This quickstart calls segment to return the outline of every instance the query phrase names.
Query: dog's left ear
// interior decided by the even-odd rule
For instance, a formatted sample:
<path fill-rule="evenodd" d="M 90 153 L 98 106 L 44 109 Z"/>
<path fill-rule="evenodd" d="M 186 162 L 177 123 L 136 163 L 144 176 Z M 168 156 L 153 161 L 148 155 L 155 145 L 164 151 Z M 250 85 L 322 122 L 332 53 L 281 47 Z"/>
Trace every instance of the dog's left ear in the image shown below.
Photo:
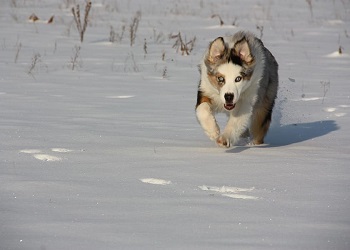
<path fill-rule="evenodd" d="M 253 58 L 250 51 L 249 45 L 246 39 L 244 37 L 243 39 L 239 41 L 234 45 L 234 49 L 233 52 L 236 56 L 240 57 L 240 59 L 248 65 L 252 63 L 253 59 Z"/>

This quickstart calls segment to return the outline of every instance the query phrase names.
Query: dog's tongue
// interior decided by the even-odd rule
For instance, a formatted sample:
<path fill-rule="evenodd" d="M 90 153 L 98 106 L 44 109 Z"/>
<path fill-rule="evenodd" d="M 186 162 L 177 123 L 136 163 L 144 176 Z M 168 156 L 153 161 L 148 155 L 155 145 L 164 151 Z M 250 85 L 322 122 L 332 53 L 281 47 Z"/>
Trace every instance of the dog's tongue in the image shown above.
<path fill-rule="evenodd" d="M 230 110 L 232 110 L 235 106 L 235 104 L 224 104 L 225 109 Z"/>

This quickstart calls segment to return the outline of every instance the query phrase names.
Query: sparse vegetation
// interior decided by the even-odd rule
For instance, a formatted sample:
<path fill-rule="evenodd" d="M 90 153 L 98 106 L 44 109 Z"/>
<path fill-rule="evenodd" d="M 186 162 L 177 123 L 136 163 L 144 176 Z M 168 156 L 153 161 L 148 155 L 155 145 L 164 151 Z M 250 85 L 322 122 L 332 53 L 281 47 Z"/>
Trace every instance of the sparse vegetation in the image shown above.
<path fill-rule="evenodd" d="M 263 35 L 264 26 L 260 25 L 256 25 L 256 29 L 260 32 L 260 34 L 259 38 L 262 39 Z"/>
<path fill-rule="evenodd" d="M 170 39 L 176 39 L 174 44 L 172 47 L 176 49 L 176 53 L 177 52 L 181 51 L 181 54 L 184 55 L 190 55 L 194 47 L 195 41 L 196 41 L 196 37 L 194 36 L 188 43 L 186 40 L 186 36 L 184 41 L 183 39 L 180 32 L 178 34 L 174 35 L 170 35 Z"/>
<path fill-rule="evenodd" d="M 344 53 L 341 51 L 343 50 L 341 45 L 340 47 L 339 45 L 338 52 L 340 54 Z"/>
<path fill-rule="evenodd" d="M 220 26 L 223 26 L 224 24 L 224 23 L 220 15 L 216 14 L 214 14 L 210 17 L 213 18 L 218 18 L 220 23 Z"/>
<path fill-rule="evenodd" d="M 124 36 L 125 31 L 126 27 L 125 25 L 122 25 L 121 29 L 121 33 L 120 34 L 115 32 L 114 28 L 111 24 L 110 28 L 110 32 L 109 41 L 113 43 L 117 42 L 121 42 Z"/>
<path fill-rule="evenodd" d="M 163 80 L 165 78 L 167 78 L 168 71 L 167 70 L 167 66 L 165 66 L 163 70 L 162 76 Z"/>
<path fill-rule="evenodd" d="M 75 23 L 76 23 L 77 29 L 79 33 L 80 37 L 80 41 L 83 42 L 84 38 L 84 36 L 88 22 L 88 18 L 91 7 L 91 1 L 89 1 L 86 5 L 85 9 L 84 20 L 84 21 L 82 25 L 80 14 L 80 7 L 78 4 L 77 6 L 72 8 L 72 11 Z"/>
<path fill-rule="evenodd" d="M 239 18 L 235 17 L 232 23 L 232 26 L 238 26 L 237 19 Z"/>
<path fill-rule="evenodd" d="M 17 63 L 20 51 L 22 47 L 21 41 L 17 46 L 17 48 L 15 57 L 14 62 Z"/>
<path fill-rule="evenodd" d="M 110 27 L 110 32 L 109 41 L 113 43 L 115 42 L 116 38 L 116 34 L 112 25 Z"/>
<path fill-rule="evenodd" d="M 141 19 L 141 11 L 137 11 L 133 19 L 131 24 L 130 25 L 130 30 L 129 28 L 130 34 L 130 46 L 133 46 L 135 42 L 137 30 L 138 30 L 139 23 Z"/>
<path fill-rule="evenodd" d="M 313 18 L 313 11 L 312 0 L 306 0 L 306 1 L 308 5 L 311 17 L 312 20 Z"/>
<path fill-rule="evenodd" d="M 125 60 L 124 65 L 124 72 L 127 72 L 131 69 L 127 66 L 129 65 L 128 62 L 131 58 L 132 67 L 131 65 L 133 71 L 135 72 L 139 72 L 140 71 L 135 59 L 133 52 L 130 52 Z"/>
<path fill-rule="evenodd" d="M 49 24 L 53 23 L 54 19 L 54 15 L 52 16 L 51 16 L 47 22 Z"/>
<path fill-rule="evenodd" d="M 346 29 L 344 31 L 345 36 L 348 38 L 350 38 L 350 37 Z"/>
<path fill-rule="evenodd" d="M 80 54 L 81 46 L 76 45 L 73 49 L 73 56 L 71 58 L 71 62 L 70 60 L 71 65 L 71 69 L 74 70 L 82 64 L 81 60 L 79 60 L 80 58 Z"/>
<path fill-rule="evenodd" d="M 145 37 L 144 42 L 144 47 L 143 45 L 144 53 L 144 58 L 146 58 L 147 52 L 148 54 L 147 49 L 147 41 Z"/>
<path fill-rule="evenodd" d="M 39 20 L 41 19 L 34 13 L 30 15 L 28 19 L 32 22 L 34 23 L 38 21 Z M 50 24 L 53 23 L 54 19 L 54 15 L 53 15 L 46 21 L 48 23 L 46 24 Z M 18 18 L 17 16 L 17 20 L 18 22 Z M 13 17 L 14 19 L 16 18 L 14 17 Z"/>
<path fill-rule="evenodd" d="M 163 32 L 157 32 L 157 31 L 154 27 L 153 29 L 153 39 L 155 43 L 162 43 L 165 39 L 166 38 Z"/>
<path fill-rule="evenodd" d="M 330 81 L 320 81 L 321 87 L 322 85 L 323 93 L 322 103 L 323 105 L 324 101 L 326 95 L 330 88 Z"/>
<path fill-rule="evenodd" d="M 30 21 L 35 22 L 39 20 L 38 16 L 33 13 L 33 14 L 30 15 L 29 18 Z"/>
<path fill-rule="evenodd" d="M 341 34 L 338 34 L 338 51 L 339 55 L 343 54 L 343 47 L 341 45 Z"/>
<path fill-rule="evenodd" d="M 41 57 L 40 53 L 34 53 L 33 57 L 32 58 L 31 64 L 27 73 L 33 77 L 34 78 L 35 78 L 33 74 L 35 69 L 36 68 L 38 63 L 40 62 L 41 58 Z"/>

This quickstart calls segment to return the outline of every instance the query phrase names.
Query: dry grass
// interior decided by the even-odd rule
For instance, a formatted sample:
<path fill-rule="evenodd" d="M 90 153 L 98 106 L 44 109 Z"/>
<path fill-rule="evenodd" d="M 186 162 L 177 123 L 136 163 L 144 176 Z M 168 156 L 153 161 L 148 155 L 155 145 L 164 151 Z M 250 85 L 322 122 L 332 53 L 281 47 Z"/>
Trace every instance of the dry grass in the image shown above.
<path fill-rule="evenodd" d="M 216 14 L 214 14 L 210 17 L 213 18 L 218 18 L 220 23 L 220 26 L 223 26 L 224 24 L 224 23 L 220 15 Z"/>
<path fill-rule="evenodd" d="M 22 45 L 20 42 L 17 46 L 17 48 L 15 58 L 14 63 L 17 63 L 19 56 L 20 51 L 22 47 Z"/>
<path fill-rule="evenodd" d="M 141 12 L 139 11 L 137 11 L 133 19 L 131 24 L 130 25 L 130 30 L 129 28 L 130 34 L 130 46 L 133 46 L 135 42 L 137 30 L 138 30 L 139 23 L 141 19 Z"/>
<path fill-rule="evenodd" d="M 72 8 L 72 11 L 74 19 L 75 22 L 80 36 L 80 41 L 83 42 L 84 38 L 84 36 L 88 22 L 88 17 L 91 7 L 92 4 L 90 0 L 86 5 L 85 9 L 84 22 L 82 25 L 80 14 L 80 7 L 78 4 L 77 6 Z"/>
<path fill-rule="evenodd" d="M 76 45 L 73 50 L 73 56 L 71 58 L 71 69 L 74 70 L 79 66 L 81 65 L 81 62 L 79 62 L 80 54 L 81 47 Z"/>
<path fill-rule="evenodd" d="M 38 63 L 40 63 L 41 59 L 41 55 L 39 53 L 35 53 L 32 58 L 32 60 L 31 64 L 27 73 L 30 75 L 34 78 L 35 78 L 34 75 L 34 71 L 36 68 Z"/>
<path fill-rule="evenodd" d="M 185 36 L 185 41 L 182 37 L 180 31 L 178 34 L 174 35 L 170 35 L 170 39 L 176 39 L 174 44 L 173 47 L 174 48 L 175 48 L 177 52 L 181 51 L 181 54 L 184 55 L 190 55 L 194 47 L 195 41 L 196 41 L 196 37 L 193 37 L 188 43 Z"/>

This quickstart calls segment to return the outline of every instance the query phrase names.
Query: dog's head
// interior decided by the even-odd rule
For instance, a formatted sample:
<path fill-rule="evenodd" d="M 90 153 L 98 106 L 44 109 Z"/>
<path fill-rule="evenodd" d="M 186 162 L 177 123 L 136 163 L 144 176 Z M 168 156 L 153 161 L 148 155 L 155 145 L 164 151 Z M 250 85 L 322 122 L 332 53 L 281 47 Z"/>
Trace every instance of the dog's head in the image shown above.
<path fill-rule="evenodd" d="M 252 66 L 254 62 L 254 59 L 250 52 L 250 49 L 247 40 L 244 38 L 234 44 L 233 48 L 229 48 L 222 37 L 219 37 L 210 43 L 208 52 L 205 58 L 205 64 L 207 68 L 207 73 L 210 83 L 216 88 L 217 88 L 220 94 L 220 98 L 224 104 L 224 108 L 229 111 L 233 110 L 241 95 L 249 86 L 250 81 L 249 81 L 252 74 Z"/>

